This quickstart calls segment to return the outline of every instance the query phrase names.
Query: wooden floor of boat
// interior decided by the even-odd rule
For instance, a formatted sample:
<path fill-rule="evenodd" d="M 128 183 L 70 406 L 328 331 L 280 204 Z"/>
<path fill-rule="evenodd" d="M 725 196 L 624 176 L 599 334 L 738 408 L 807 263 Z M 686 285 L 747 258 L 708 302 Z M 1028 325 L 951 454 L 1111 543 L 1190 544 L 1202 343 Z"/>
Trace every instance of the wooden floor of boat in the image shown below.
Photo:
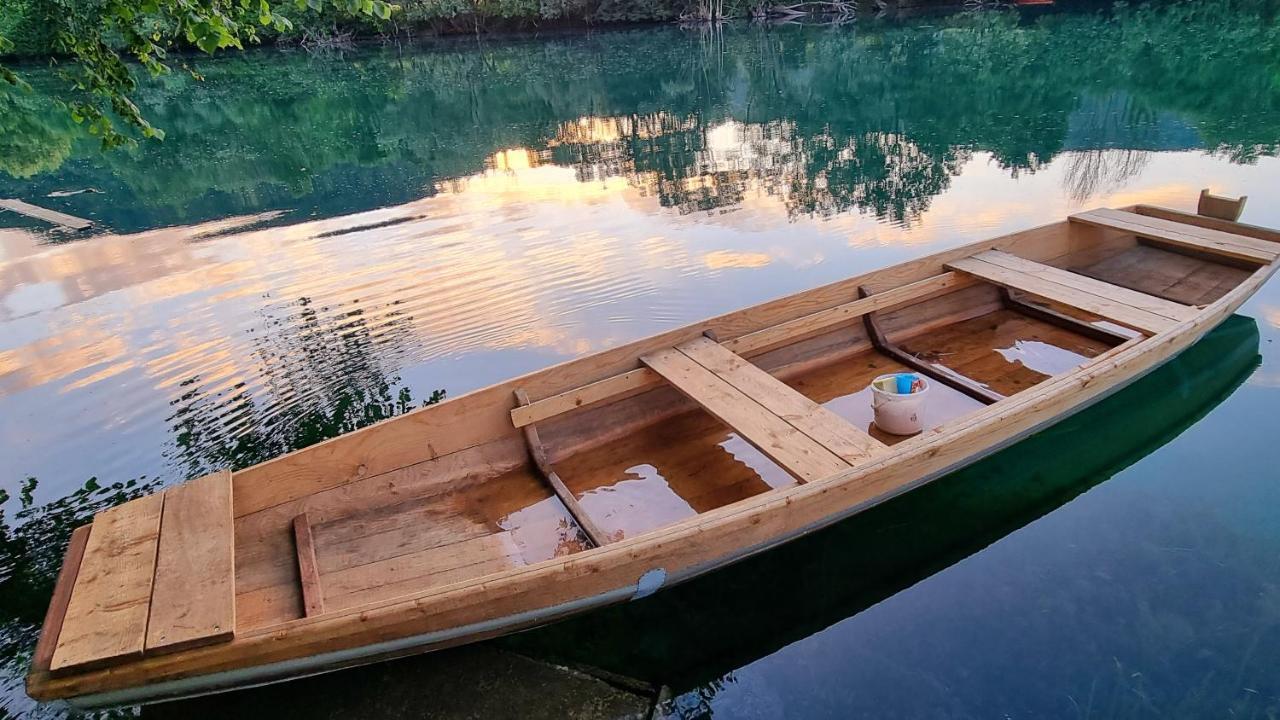
<path fill-rule="evenodd" d="M 1189 305 L 1205 305 L 1217 300 L 1247 279 L 1251 271 L 1165 250 L 1152 246 L 1139 244 L 1125 251 L 1074 271 L 1085 275 L 1118 286 Z"/>

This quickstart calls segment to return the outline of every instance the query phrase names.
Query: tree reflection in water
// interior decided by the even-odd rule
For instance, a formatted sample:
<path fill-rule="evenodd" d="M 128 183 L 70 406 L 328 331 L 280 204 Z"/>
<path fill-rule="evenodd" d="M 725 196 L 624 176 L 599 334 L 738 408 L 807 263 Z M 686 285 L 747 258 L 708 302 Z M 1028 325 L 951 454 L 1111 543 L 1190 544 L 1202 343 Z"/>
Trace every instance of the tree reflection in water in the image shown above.
<path fill-rule="evenodd" d="M 1280 37 L 1274 4 L 1265 0 L 1211 0 L 1117 8 L 1109 14 L 1053 14 L 1025 23 L 1013 12 L 969 13 L 902 25 L 863 21 L 854 29 L 729 27 L 711 36 L 672 28 L 612 32 L 527 43 L 441 42 L 405 56 L 370 50 L 339 58 L 275 52 L 199 64 L 206 83 L 175 75 L 138 93 L 150 117 L 169 132 L 166 141 L 103 156 L 72 124 L 56 125 L 48 98 L 5 95 L 4 140 L 48 149 L 37 157 L 11 152 L 0 167 L 0 196 L 31 195 L 69 187 L 98 187 L 112 198 L 76 197 L 57 200 L 66 210 L 95 207 L 106 225 L 122 231 L 273 209 L 328 216 L 406 202 L 481 171 L 498 152 L 521 147 L 541 161 L 574 168 L 582 181 L 621 176 L 668 207 L 684 212 L 730 210 L 756 193 L 780 197 L 792 215 L 827 215 L 854 210 L 896 222 L 913 222 L 974 153 L 985 153 L 1009 173 L 1034 172 L 1065 151 L 1206 149 L 1240 163 L 1275 153 L 1280 146 Z"/>
<path fill-rule="evenodd" d="M 259 379 L 267 393 L 242 381 L 222 391 L 196 377 L 183 382 L 183 392 L 169 403 L 175 409 L 168 418 L 174 450 L 173 465 L 186 476 L 158 479 L 143 477 L 107 485 L 92 477 L 76 491 L 41 505 L 34 501 L 39 480 L 27 477 L 15 499 L 0 489 L 0 681 L 6 694 L 20 693 L 20 681 L 25 675 L 69 537 L 75 528 L 91 521 L 96 512 L 158 490 L 167 482 L 196 477 L 219 468 L 243 468 L 444 399 L 446 391 L 438 389 L 419 402 L 387 368 L 387 355 L 373 351 L 374 335 L 358 307 L 339 314 L 320 313 L 306 297 L 286 306 L 283 318 L 262 310 L 262 324 L 252 332 Z M 403 316 L 381 325 L 377 342 L 390 341 L 411 318 Z"/>

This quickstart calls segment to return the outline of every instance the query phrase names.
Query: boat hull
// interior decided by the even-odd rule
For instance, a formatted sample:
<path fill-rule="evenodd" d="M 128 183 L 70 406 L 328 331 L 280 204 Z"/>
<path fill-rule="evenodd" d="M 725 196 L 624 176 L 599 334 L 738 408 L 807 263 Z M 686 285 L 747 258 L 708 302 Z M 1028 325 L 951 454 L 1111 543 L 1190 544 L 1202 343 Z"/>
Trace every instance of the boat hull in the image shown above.
<path fill-rule="evenodd" d="M 698 514 L 689 519 L 584 551 L 492 575 L 336 612 L 240 631 L 232 642 L 146 657 L 107 669 L 60 675 L 38 668 L 27 678 L 32 696 L 62 698 L 82 708 L 136 704 L 249 687 L 472 642 L 536 626 L 599 607 L 640 598 L 803 536 L 915 489 L 1055 423 L 1124 388 L 1196 342 L 1234 312 L 1273 274 L 1274 263 L 1252 269 L 1244 281 L 1190 316 L 1148 336 L 1128 340 L 1062 374 L 895 445 L 856 466 L 817 481 L 774 490 Z M 578 361 L 459 398 L 453 408 L 470 408 L 526 385 L 542 388 L 543 397 L 562 390 L 567 383 L 599 377 L 627 368 L 642 354 L 701 333 L 706 326 L 732 327 L 747 323 L 741 334 L 804 315 L 806 308 L 789 310 L 790 317 L 769 317 L 790 301 L 816 304 L 820 310 L 865 281 L 895 287 L 934 275 L 947 263 L 990 248 L 1032 246 L 1041 236 L 1062 238 L 1064 222 L 932 256 L 745 311 L 747 322 L 730 315 L 603 353 L 603 359 Z M 262 502 L 262 494 L 279 491 L 245 482 L 236 485 L 237 502 Z M 300 453 L 261 466 L 275 471 L 315 459 Z M 399 425 L 409 433 L 422 418 L 451 418 L 448 407 Z"/>

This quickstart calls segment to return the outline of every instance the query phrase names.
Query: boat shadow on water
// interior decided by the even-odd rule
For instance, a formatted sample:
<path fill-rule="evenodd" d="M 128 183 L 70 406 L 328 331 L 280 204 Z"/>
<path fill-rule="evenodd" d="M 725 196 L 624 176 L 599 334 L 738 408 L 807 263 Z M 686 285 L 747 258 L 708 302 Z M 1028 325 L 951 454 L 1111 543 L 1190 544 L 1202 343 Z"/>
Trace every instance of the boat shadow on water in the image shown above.
<path fill-rule="evenodd" d="M 1259 331 L 1253 319 L 1234 315 L 1188 350 L 1123 390 L 1061 422 L 946 477 L 827 528 L 644 599 L 605 608 L 548 626 L 482 644 L 290 683 L 146 708 L 146 714 L 157 717 L 236 715 L 397 717 L 406 714 L 436 717 L 473 716 L 488 703 L 525 717 L 564 717 L 565 703 L 594 708 L 591 715 L 631 713 L 635 708 L 617 697 L 623 690 L 649 704 L 662 687 L 677 695 L 694 692 L 709 700 L 731 672 L 850 617 L 960 561 L 1071 501 L 1168 443 L 1231 395 L 1259 365 Z M 583 672 L 605 681 L 584 680 Z"/>

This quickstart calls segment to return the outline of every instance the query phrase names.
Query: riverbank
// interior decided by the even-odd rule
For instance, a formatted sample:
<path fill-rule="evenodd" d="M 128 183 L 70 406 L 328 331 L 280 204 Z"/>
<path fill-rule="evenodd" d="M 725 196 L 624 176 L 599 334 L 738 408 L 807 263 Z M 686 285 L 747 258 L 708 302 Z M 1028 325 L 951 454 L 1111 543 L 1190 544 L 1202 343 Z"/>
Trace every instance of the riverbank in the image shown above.
<path fill-rule="evenodd" d="M 971 6 L 961 0 L 475 0 L 399 0 L 400 11 L 386 21 L 364 16 L 353 17 L 330 10 L 322 12 L 299 11 L 287 2 L 279 7 L 293 27 L 281 32 L 265 26 L 259 33 L 262 46 L 339 47 L 362 41 L 409 41 L 424 37 L 462 35 L 488 35 L 512 38 L 531 33 L 628 28 L 671 22 L 701 23 L 751 19 L 757 21 L 795 21 L 799 19 L 821 23 L 841 23 L 857 17 L 910 17 L 929 13 L 957 11 Z M 11 62 L 39 60 L 59 55 L 48 13 L 61 9 L 43 0 L 12 0 L 0 10 L 0 38 L 7 38 L 14 46 L 0 54 L 0 59 Z M 1034 12 L 1071 7 L 1110 6 L 1097 0 L 1059 0 L 1057 7 L 1035 6 Z M 984 3 L 976 7 L 999 7 L 1000 3 Z"/>

